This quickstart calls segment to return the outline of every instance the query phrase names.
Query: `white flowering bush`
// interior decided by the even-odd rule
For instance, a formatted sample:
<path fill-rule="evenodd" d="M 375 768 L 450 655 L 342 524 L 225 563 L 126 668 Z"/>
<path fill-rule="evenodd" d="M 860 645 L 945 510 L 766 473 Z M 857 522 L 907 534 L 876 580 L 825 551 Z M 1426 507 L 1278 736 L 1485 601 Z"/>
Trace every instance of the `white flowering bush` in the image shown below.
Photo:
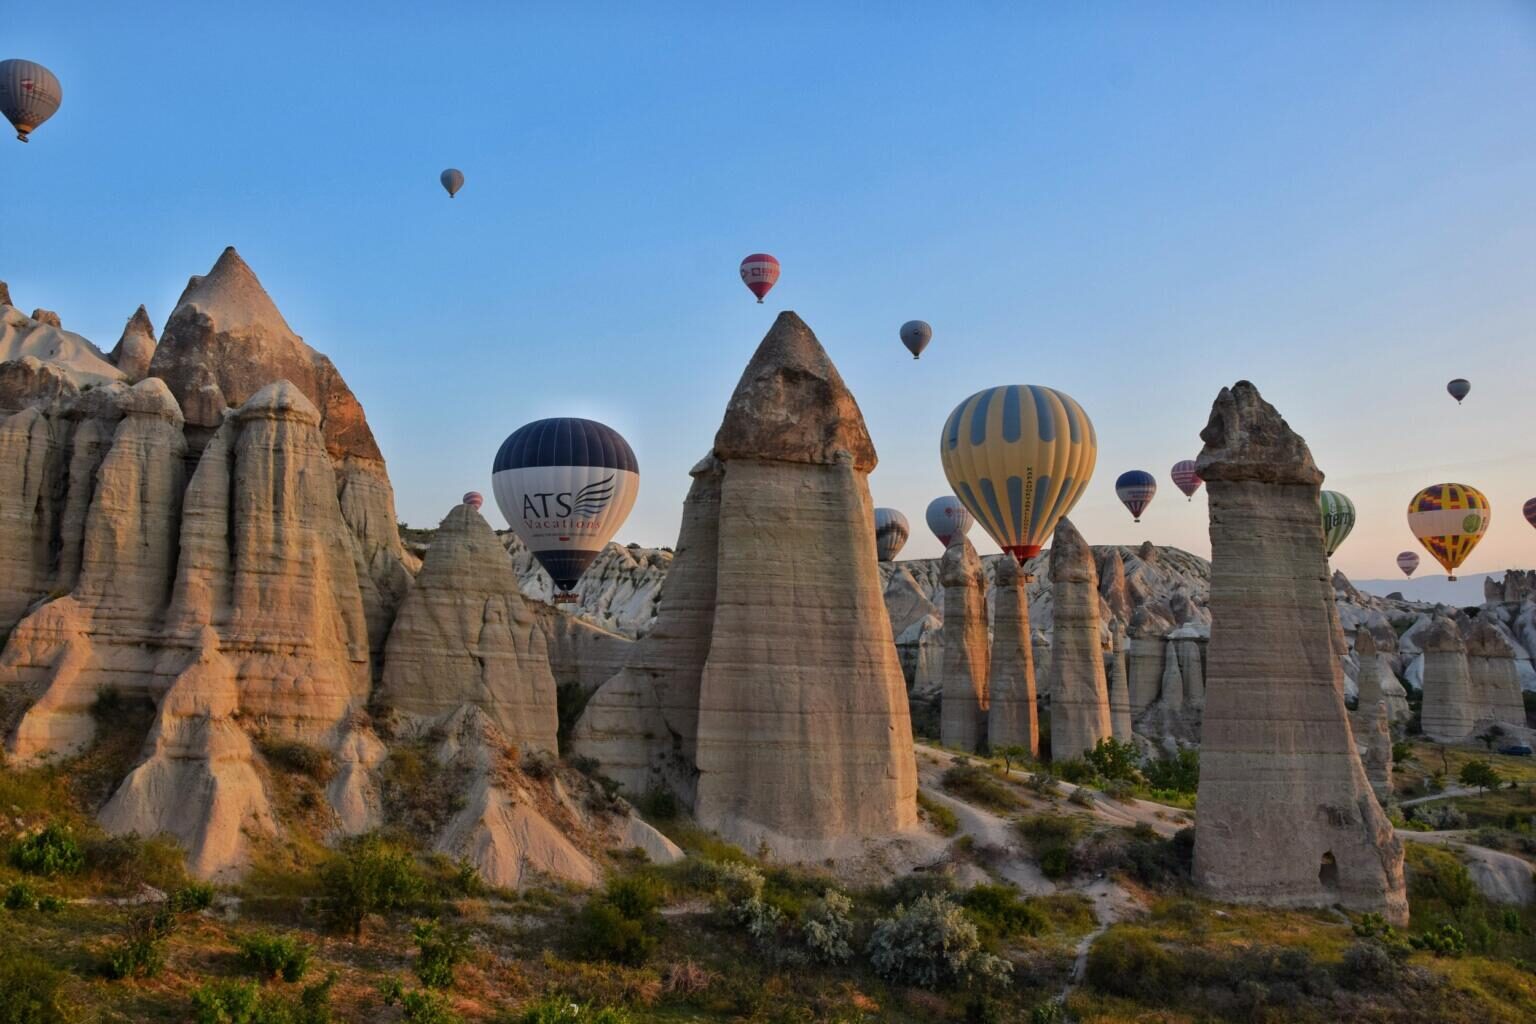
<path fill-rule="evenodd" d="M 807 910 L 802 926 L 803 940 L 812 957 L 825 964 L 845 964 L 852 956 L 853 921 L 851 917 L 853 902 L 846 894 L 829 889 L 819 901 Z"/>
<path fill-rule="evenodd" d="M 1011 973 L 1011 963 L 983 951 L 976 927 L 956 903 L 943 895 L 924 895 L 908 906 L 898 905 L 891 916 L 877 922 L 867 948 L 871 964 L 881 977 L 896 984 L 910 985 L 932 990 L 948 988 L 980 981 L 1007 984 Z"/>

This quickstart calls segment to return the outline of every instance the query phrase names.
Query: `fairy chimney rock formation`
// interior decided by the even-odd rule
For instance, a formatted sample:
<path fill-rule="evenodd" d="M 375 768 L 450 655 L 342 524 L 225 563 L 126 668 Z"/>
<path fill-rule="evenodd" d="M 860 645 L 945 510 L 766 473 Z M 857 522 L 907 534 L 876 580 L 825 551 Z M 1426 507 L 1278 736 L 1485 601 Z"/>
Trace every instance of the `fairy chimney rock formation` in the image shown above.
<path fill-rule="evenodd" d="M 1124 627 L 1117 621 L 1111 628 L 1111 648 L 1107 681 L 1110 702 L 1112 735 L 1119 742 L 1132 742 L 1133 726 L 1129 694 L 1127 644 Z"/>
<path fill-rule="evenodd" d="M 988 697 L 989 659 L 986 596 L 987 583 L 980 560 L 965 534 L 956 533 L 941 560 L 940 579 L 944 589 L 943 646 L 940 740 L 947 747 L 969 751 L 978 750 L 985 741 L 988 716 Z"/>
<path fill-rule="evenodd" d="M 1025 573 L 1013 557 L 1005 555 L 996 563 L 992 643 L 987 688 L 987 742 L 994 751 L 1009 747 L 1023 747 L 1033 757 L 1039 754 L 1038 718 Z"/>
<path fill-rule="evenodd" d="M 750 850 L 763 846 L 785 859 L 820 859 L 861 849 L 866 839 L 916 829 L 916 773 L 905 685 L 882 599 L 867 478 L 877 458 L 857 404 L 814 334 L 794 313 L 782 312 L 754 355 L 729 402 L 713 451 L 722 464 L 715 605 L 708 658 L 700 682 L 696 751 L 698 772 L 696 820 Z"/>
<path fill-rule="evenodd" d="M 1445 616 L 1438 616 L 1414 638 L 1423 656 L 1423 701 L 1421 711 L 1422 732 L 1425 736 L 1438 742 L 1454 743 L 1466 740 L 1472 732 L 1478 719 L 1473 699 L 1472 683 L 1465 642 L 1455 621 Z"/>
<path fill-rule="evenodd" d="M 1194 867 L 1195 882 L 1216 899 L 1290 906 L 1344 906 L 1352 910 L 1379 912 L 1397 926 L 1408 922 L 1402 846 L 1371 790 L 1347 719 L 1341 666 L 1333 652 L 1332 592 L 1317 509 L 1322 478 L 1304 442 L 1250 383 L 1242 380 L 1215 400 L 1197 466 L 1208 488 L 1212 558 L 1210 605 L 1213 623 L 1207 663 Z"/>
<path fill-rule="evenodd" d="M 414 584 L 402 604 L 390 632 L 378 701 L 426 725 L 440 725 L 464 703 L 479 707 L 506 740 L 520 748 L 557 752 L 556 684 L 551 671 L 545 636 L 522 597 L 509 555 L 477 508 L 461 503 L 443 519 Z"/>
<path fill-rule="evenodd" d="M 1091 549 L 1067 517 L 1059 520 L 1050 549 L 1050 571 L 1054 625 L 1051 667 L 1051 757 L 1055 762 L 1081 757 L 1101 740 L 1113 735 L 1106 675 L 1102 653 L 1097 572 Z"/>
<path fill-rule="evenodd" d="M 1159 695 L 1164 667 L 1164 650 L 1163 627 L 1149 615 L 1147 607 L 1136 608 L 1127 627 L 1127 652 L 1128 698 L 1132 714 L 1139 715 L 1155 703 Z"/>
<path fill-rule="evenodd" d="M 1465 639 L 1473 705 L 1478 719 L 1524 728 L 1526 717 L 1515 660 L 1516 652 L 1500 630 L 1488 622 L 1478 621 L 1472 627 Z"/>
<path fill-rule="evenodd" d="M 146 377 L 156 349 L 154 329 L 144 306 L 140 305 L 129 320 L 116 345 L 110 353 L 109 359 L 117 368 L 125 373 L 130 382 L 138 382 Z"/>
<path fill-rule="evenodd" d="M 1392 746 L 1388 710 L 1381 683 L 1382 667 L 1375 640 L 1368 630 L 1362 629 L 1356 633 L 1355 650 L 1359 660 L 1356 740 L 1363 748 L 1361 755 L 1367 777 L 1379 801 L 1384 807 L 1391 800 Z"/>
<path fill-rule="evenodd" d="M 1176 644 L 1167 642 L 1164 646 L 1164 666 L 1161 682 L 1161 700 L 1164 707 L 1173 711 L 1180 711 L 1184 708 L 1185 688 Z"/>

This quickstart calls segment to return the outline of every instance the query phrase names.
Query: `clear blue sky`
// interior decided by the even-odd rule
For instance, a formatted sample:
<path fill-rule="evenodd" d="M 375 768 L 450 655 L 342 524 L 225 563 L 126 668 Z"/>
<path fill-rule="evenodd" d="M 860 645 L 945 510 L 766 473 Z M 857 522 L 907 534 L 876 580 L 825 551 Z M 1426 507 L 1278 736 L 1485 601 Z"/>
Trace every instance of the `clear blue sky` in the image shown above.
<path fill-rule="evenodd" d="M 1100 468 L 1074 518 L 1094 543 L 1156 541 L 1208 552 L 1203 495 L 1188 506 L 1166 478 L 1170 464 L 1193 455 L 1215 391 L 1242 376 L 1254 380 L 1306 438 L 1333 485 L 1355 497 L 1363 521 L 1334 562 L 1353 576 L 1386 576 L 1409 539 L 1402 511 L 1418 486 L 1450 478 L 1481 486 L 1494 501 L 1494 528 L 1465 571 L 1536 563 L 1536 534 L 1519 519 L 1519 503 L 1536 492 L 1531 399 L 1536 337 L 1536 6 L 1514 2 L 672 5 L 412 3 L 53 3 L 9 7 L 0 57 L 25 56 L 50 66 L 65 83 L 64 107 L 26 146 L 0 142 L 0 273 L 24 307 L 45 306 L 106 348 L 140 301 L 160 325 L 189 275 L 205 272 L 225 245 L 236 244 L 298 332 L 333 358 L 361 399 L 389 463 L 403 519 L 434 524 L 467 487 L 488 491 L 490 460 L 503 436 L 528 419 L 571 413 L 609 421 L 633 442 L 644 474 L 640 500 L 620 539 L 672 544 L 689 466 L 708 449 L 732 386 L 777 309 L 795 308 L 818 333 L 861 403 L 881 457 L 872 493 L 914 520 L 910 557 L 939 551 L 919 522 L 926 500 L 947 488 L 935 453 L 942 418 L 966 394 L 995 383 L 1043 383 L 1075 395 L 1099 427 Z M 1113 499 L 1112 480 L 1125 468 L 1152 470 L 1163 488 L 1139 527 Z M 766 306 L 756 306 L 735 275 L 741 255 L 773 251 L 785 273 Z M 931 321 L 936 339 L 920 363 L 906 357 L 895 332 L 909 317 Z M 1473 379 L 1473 396 L 1459 409 L 1442 389 L 1458 373 Z M 435 179 L 452 164 L 469 182 L 451 203 Z"/>

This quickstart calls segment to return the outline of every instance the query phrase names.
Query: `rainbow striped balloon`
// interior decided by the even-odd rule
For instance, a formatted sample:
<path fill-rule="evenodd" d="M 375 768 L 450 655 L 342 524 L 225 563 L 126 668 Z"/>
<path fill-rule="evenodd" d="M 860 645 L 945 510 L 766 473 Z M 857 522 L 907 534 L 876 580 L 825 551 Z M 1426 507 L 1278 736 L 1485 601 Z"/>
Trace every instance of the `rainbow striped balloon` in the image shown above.
<path fill-rule="evenodd" d="M 940 440 L 940 459 L 955 494 L 1001 548 L 1021 562 L 1038 554 L 1062 517 L 1074 507 L 1090 481 L 1097 460 L 1096 430 L 1079 404 L 1066 394 L 1041 385 L 1008 385 L 981 390 L 960 403 L 945 421 Z"/>
<path fill-rule="evenodd" d="M 1420 563 L 1420 558 L 1417 553 L 1410 551 L 1406 551 L 1399 553 L 1396 559 L 1396 564 L 1405 576 L 1411 576 L 1417 568 Z"/>
<path fill-rule="evenodd" d="M 1356 510 L 1351 500 L 1340 492 L 1325 490 L 1320 493 L 1320 501 L 1326 556 L 1331 557 L 1353 530 L 1356 520 Z"/>
<path fill-rule="evenodd" d="M 1195 460 L 1184 460 L 1174 464 L 1171 470 L 1171 476 L 1177 488 L 1185 495 L 1187 499 L 1192 500 L 1192 495 L 1203 485 L 1203 480 L 1198 474 Z"/>
<path fill-rule="evenodd" d="M 1491 519 L 1491 508 L 1486 496 L 1472 486 L 1456 483 L 1443 483 L 1424 488 L 1410 502 L 1407 512 L 1408 525 L 1416 538 L 1447 571 L 1449 579 L 1455 580 L 1454 573 L 1485 534 Z"/>

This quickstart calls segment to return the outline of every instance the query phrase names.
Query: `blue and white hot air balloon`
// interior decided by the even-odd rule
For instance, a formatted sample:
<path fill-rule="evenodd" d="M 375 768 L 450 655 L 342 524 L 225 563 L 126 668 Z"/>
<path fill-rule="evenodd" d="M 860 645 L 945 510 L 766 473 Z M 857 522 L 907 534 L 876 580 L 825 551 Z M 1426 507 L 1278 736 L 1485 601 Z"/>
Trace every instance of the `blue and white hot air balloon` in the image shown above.
<path fill-rule="evenodd" d="M 591 420 L 563 417 L 536 421 L 519 428 L 501 445 L 493 465 L 493 491 L 501 512 L 562 593 L 556 600 L 575 600 L 569 593 L 626 519 L 637 497 L 639 478 L 637 459 L 628 443 L 612 428 Z"/>
<path fill-rule="evenodd" d="M 1132 514 L 1135 522 L 1140 523 L 1140 516 L 1153 499 L 1157 489 L 1156 480 L 1150 473 L 1140 470 L 1132 470 L 1121 474 L 1116 480 L 1115 489 L 1117 496 Z"/>

